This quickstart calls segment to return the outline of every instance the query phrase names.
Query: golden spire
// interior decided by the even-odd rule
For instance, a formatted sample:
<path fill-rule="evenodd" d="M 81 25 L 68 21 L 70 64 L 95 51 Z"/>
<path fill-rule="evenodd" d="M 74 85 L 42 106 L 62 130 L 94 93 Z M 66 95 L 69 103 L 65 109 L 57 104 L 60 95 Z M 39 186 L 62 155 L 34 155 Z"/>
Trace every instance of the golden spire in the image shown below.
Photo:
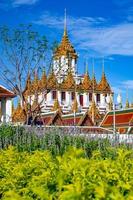
<path fill-rule="evenodd" d="M 44 68 L 40 82 L 40 86 L 41 90 L 45 89 L 47 85 L 47 78 L 46 73 Z"/>
<path fill-rule="evenodd" d="M 130 107 L 129 101 L 128 98 L 128 90 L 127 88 L 127 92 L 126 97 L 127 95 L 126 99 L 126 103 L 125 107 L 126 109 Z"/>
<path fill-rule="evenodd" d="M 94 91 L 95 90 L 97 89 L 97 82 L 95 76 L 95 74 L 93 74 L 91 82 L 93 89 L 93 93 Z"/>
<path fill-rule="evenodd" d="M 47 82 L 47 88 L 52 89 L 58 88 L 57 87 L 58 85 L 56 77 L 53 70 L 52 70 L 48 77 Z"/>
<path fill-rule="evenodd" d="M 61 42 L 57 48 L 55 50 L 54 54 L 54 58 L 57 59 L 61 57 L 61 56 L 65 56 L 67 57 L 69 53 L 70 58 L 71 57 L 72 58 L 78 59 L 76 58 L 78 57 L 74 48 L 69 40 L 67 32 L 67 24 L 66 19 L 67 21 L 66 16 L 66 10 L 65 8 L 64 23 L 64 31 L 63 36 Z"/>
<path fill-rule="evenodd" d="M 78 104 L 76 96 L 76 94 L 72 105 L 72 112 L 78 112 Z"/>
<path fill-rule="evenodd" d="M 67 76 L 63 83 L 61 85 L 62 88 L 67 89 L 75 88 L 75 83 L 76 85 L 74 78 L 72 74 L 71 69 L 69 69 Z"/>
<path fill-rule="evenodd" d="M 93 71 L 91 83 L 92 84 L 93 92 L 94 94 L 94 92 L 97 88 L 97 82 L 95 77 L 94 64 L 94 58 L 93 60 Z"/>
<path fill-rule="evenodd" d="M 26 118 L 26 117 L 20 103 L 20 101 L 19 99 L 17 107 L 12 114 L 12 121 L 15 122 L 25 122 Z"/>
<path fill-rule="evenodd" d="M 32 91 L 34 92 L 38 92 L 40 88 L 39 80 L 37 72 L 35 71 L 34 79 L 32 83 Z"/>
<path fill-rule="evenodd" d="M 53 111 L 60 111 L 61 113 L 61 109 L 58 99 L 55 99 L 54 104 L 52 110 Z"/>
<path fill-rule="evenodd" d="M 85 91 L 86 90 L 92 89 L 91 84 L 91 82 L 88 71 L 88 64 L 86 61 L 86 72 L 83 79 L 82 87 Z"/>
<path fill-rule="evenodd" d="M 127 97 L 125 108 L 126 108 L 126 109 L 130 107 L 130 105 Z"/>
<path fill-rule="evenodd" d="M 107 91 L 111 92 L 111 89 L 109 83 L 108 84 L 104 71 L 102 74 L 102 77 L 98 85 L 98 90 L 103 91 Z"/>
<path fill-rule="evenodd" d="M 100 81 L 98 85 L 98 90 L 103 91 L 111 92 L 111 88 L 107 80 L 104 69 L 104 59 L 103 57 L 102 66 L 102 76 Z"/>
<path fill-rule="evenodd" d="M 94 97 L 93 95 L 92 100 L 92 101 L 89 111 L 88 110 L 90 117 L 91 117 L 93 122 L 95 123 L 95 119 L 100 119 L 101 117 L 100 112 L 99 114 L 99 110 L 95 102 Z"/>
<path fill-rule="evenodd" d="M 28 75 L 25 88 L 24 93 L 27 97 L 28 96 L 31 94 L 31 80 L 30 73 L 28 73 Z"/>
<path fill-rule="evenodd" d="M 67 18 L 66 9 L 65 7 L 64 16 L 64 36 L 68 35 L 67 34 Z"/>

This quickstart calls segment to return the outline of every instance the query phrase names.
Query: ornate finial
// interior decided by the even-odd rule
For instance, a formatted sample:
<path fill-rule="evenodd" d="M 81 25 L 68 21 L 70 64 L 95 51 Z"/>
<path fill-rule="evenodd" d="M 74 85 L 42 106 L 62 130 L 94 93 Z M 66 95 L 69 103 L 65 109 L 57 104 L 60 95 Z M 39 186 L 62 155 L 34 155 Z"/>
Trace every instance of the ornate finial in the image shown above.
<path fill-rule="evenodd" d="M 101 117 L 100 112 L 99 114 L 99 110 L 95 102 L 94 97 L 93 95 L 92 98 L 92 102 L 89 110 L 89 114 L 92 119 L 92 120 L 94 123 L 95 125 L 95 119 L 100 119 Z"/>
<path fill-rule="evenodd" d="M 85 75 L 84 76 L 82 84 L 82 88 L 86 91 L 87 90 L 92 89 L 91 82 L 88 71 L 87 71 Z"/>
<path fill-rule="evenodd" d="M 78 104 L 76 96 L 76 94 L 72 105 L 72 112 L 77 112 L 78 110 Z"/>
<path fill-rule="evenodd" d="M 66 9 L 65 7 L 64 14 L 64 36 L 67 35 L 67 18 Z"/>
<path fill-rule="evenodd" d="M 62 87 L 66 89 L 76 88 L 75 87 L 76 85 L 75 80 L 71 71 L 71 68 L 70 70 L 69 68 L 68 73 L 64 81 L 61 86 Z"/>
<path fill-rule="evenodd" d="M 25 113 L 24 115 L 24 111 L 21 106 L 20 100 L 19 99 L 17 107 L 12 114 L 12 121 L 15 122 L 25 122 L 26 118 Z"/>
<path fill-rule="evenodd" d="M 86 69 L 86 74 L 88 74 L 88 62 L 86 58 L 86 66 L 85 64 L 86 68 L 85 71 Z"/>
<path fill-rule="evenodd" d="M 127 98 L 125 107 L 126 109 L 130 107 L 128 99 Z"/>
<path fill-rule="evenodd" d="M 47 82 L 47 78 L 45 70 L 45 68 L 43 68 L 42 76 L 40 82 L 40 89 L 43 90 L 46 88 Z"/>
<path fill-rule="evenodd" d="M 37 92 L 40 88 L 38 76 L 37 70 L 35 70 L 34 75 L 34 79 L 32 83 L 32 92 Z"/>
<path fill-rule="evenodd" d="M 104 58 L 103 56 L 102 63 L 102 72 L 104 75 L 104 66 L 105 60 L 104 62 Z"/>
<path fill-rule="evenodd" d="M 24 95 L 29 96 L 31 93 L 31 80 L 30 73 L 28 71 L 27 81 L 26 79 L 26 84 L 24 92 Z"/>
<path fill-rule="evenodd" d="M 58 83 L 56 77 L 53 70 L 52 72 L 51 70 L 51 72 L 48 77 L 47 80 L 47 87 L 50 89 L 57 88 L 58 87 Z"/>
<path fill-rule="evenodd" d="M 104 70 L 104 60 L 103 58 L 102 69 L 102 76 L 100 81 L 98 85 L 98 90 L 99 90 L 103 92 L 104 91 L 108 92 L 106 91 L 111 92 L 111 88 L 107 80 Z"/>
<path fill-rule="evenodd" d="M 58 99 L 55 99 L 54 104 L 52 110 L 53 111 L 58 111 L 56 110 L 61 111 L 61 109 Z"/>
<path fill-rule="evenodd" d="M 130 106 L 128 98 L 128 90 L 127 88 L 126 97 L 126 103 L 125 108 L 129 108 Z"/>

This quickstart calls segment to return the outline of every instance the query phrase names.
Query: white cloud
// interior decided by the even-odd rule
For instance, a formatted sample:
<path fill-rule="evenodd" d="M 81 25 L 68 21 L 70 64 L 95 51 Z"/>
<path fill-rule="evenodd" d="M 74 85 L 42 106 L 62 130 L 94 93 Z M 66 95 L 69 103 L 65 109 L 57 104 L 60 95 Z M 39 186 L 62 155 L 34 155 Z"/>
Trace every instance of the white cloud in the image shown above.
<path fill-rule="evenodd" d="M 116 94 L 122 94 L 124 91 L 122 89 L 121 90 L 119 86 L 114 86 L 113 85 L 112 90 L 114 93 L 114 94 L 118 95 Z"/>
<path fill-rule="evenodd" d="M 126 88 L 127 89 L 133 90 L 133 80 L 127 80 L 123 82 L 122 83 L 122 87 Z"/>
<path fill-rule="evenodd" d="M 69 32 L 71 35 L 72 41 L 76 44 L 77 48 L 81 50 L 92 51 L 100 55 L 121 55 L 132 56 L 133 54 L 133 23 L 128 23 L 128 22 L 115 25 L 110 25 L 109 27 L 109 21 L 103 18 L 99 17 L 95 18 L 87 17 L 79 17 L 81 18 L 73 17 L 68 17 L 67 22 L 68 20 L 68 26 Z M 48 12 L 43 14 L 38 21 L 33 22 L 40 25 L 44 25 L 51 28 L 62 29 L 63 27 L 63 17 L 50 15 Z M 108 22 L 108 27 L 107 25 Z"/>
<path fill-rule="evenodd" d="M 28 5 L 32 5 L 34 4 L 39 0 L 13 0 L 12 3 L 13 6 Z"/>

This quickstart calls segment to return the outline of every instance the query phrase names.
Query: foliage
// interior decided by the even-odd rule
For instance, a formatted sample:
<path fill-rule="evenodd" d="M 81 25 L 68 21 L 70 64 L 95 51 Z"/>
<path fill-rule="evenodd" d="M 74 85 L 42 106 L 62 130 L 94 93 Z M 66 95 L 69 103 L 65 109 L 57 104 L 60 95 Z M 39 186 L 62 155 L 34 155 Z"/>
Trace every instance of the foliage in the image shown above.
<path fill-rule="evenodd" d="M 37 150 L 49 150 L 52 154 L 54 156 L 59 155 L 63 155 L 66 150 L 71 146 L 78 148 L 82 148 L 85 152 L 87 157 L 91 157 L 94 150 L 100 150 L 101 154 L 103 158 L 107 156 L 107 155 L 111 157 L 111 158 L 115 157 L 115 152 L 108 150 L 111 146 L 111 144 L 108 139 L 101 139 L 93 138 L 93 139 L 76 135 L 71 135 L 71 130 L 70 133 L 65 133 L 61 130 L 56 128 L 51 130 L 52 129 L 43 129 L 35 127 L 19 127 L 21 126 L 15 127 L 6 125 L 2 125 L 1 127 L 0 125 L 0 148 L 4 149 L 11 145 L 15 146 L 20 151 L 29 151 L 29 152 Z"/>
<path fill-rule="evenodd" d="M 99 150 L 94 151 L 91 158 L 86 158 L 86 154 L 83 150 L 74 148 L 70 148 L 61 156 L 53 157 L 51 153 L 47 151 L 38 150 L 31 153 L 27 152 L 19 152 L 12 147 L 11 147 L 6 150 L 0 150 L 0 198 L 4 200 L 21 200 L 30 200 L 34 199 L 39 200 L 56 200 L 54 199 L 63 200 L 81 200 L 104 199 L 115 200 L 124 199 L 133 200 L 133 151 L 122 148 L 118 148 L 116 151 L 116 155 L 115 159 L 111 159 L 111 158 L 107 156 L 103 159 L 102 154 Z"/>

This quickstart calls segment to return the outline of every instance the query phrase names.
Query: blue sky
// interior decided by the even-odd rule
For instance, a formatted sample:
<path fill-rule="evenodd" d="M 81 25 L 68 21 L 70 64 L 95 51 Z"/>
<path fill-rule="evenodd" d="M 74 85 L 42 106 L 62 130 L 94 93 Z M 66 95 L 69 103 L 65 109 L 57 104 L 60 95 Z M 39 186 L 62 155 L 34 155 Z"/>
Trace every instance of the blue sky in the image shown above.
<path fill-rule="evenodd" d="M 102 58 L 105 57 L 105 71 L 108 79 L 116 94 L 121 92 L 124 100 L 126 97 L 126 91 L 128 87 L 128 94 L 130 101 L 133 101 L 133 5 L 132 0 L 109 0 L 111 1 L 103 0 L 55 0 L 0 0 L 0 24 L 5 24 L 11 27 L 15 27 L 21 23 L 27 24 L 32 23 L 35 29 L 46 36 L 51 42 L 55 40 L 60 41 L 63 31 L 64 9 L 67 8 L 67 23 L 69 36 L 71 41 L 79 55 L 78 68 L 80 73 L 84 73 L 84 63 L 86 59 L 88 59 L 90 76 L 92 73 L 92 58 L 95 58 L 95 73 L 98 81 L 100 79 L 102 71 Z"/>

